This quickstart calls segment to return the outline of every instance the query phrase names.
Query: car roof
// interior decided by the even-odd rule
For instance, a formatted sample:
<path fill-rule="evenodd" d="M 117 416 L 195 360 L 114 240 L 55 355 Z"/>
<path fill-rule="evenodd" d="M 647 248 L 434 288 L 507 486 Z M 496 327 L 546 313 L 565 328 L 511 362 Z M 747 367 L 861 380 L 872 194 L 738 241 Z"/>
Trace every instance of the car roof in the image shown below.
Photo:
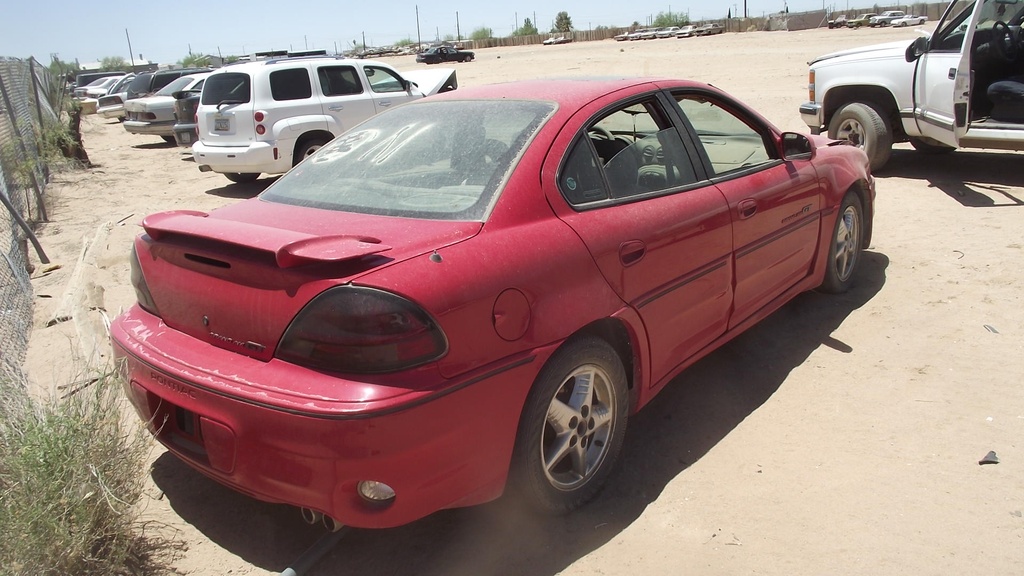
<path fill-rule="evenodd" d="M 675 87 L 709 88 L 706 84 L 686 80 L 650 77 L 581 77 L 575 78 L 530 80 L 465 87 L 461 87 L 457 90 L 431 96 L 428 100 L 493 99 L 510 99 L 550 101 L 570 107 L 578 106 L 610 93 L 649 84 L 650 90 Z"/>

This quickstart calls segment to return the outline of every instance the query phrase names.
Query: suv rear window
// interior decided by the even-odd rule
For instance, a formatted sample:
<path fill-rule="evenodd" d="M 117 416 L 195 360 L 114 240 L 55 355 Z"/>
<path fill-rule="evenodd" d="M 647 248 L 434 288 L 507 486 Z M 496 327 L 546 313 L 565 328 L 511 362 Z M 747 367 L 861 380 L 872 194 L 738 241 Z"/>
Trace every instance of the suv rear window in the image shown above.
<path fill-rule="evenodd" d="M 297 68 L 274 71 L 269 75 L 272 97 L 276 101 L 307 99 L 312 97 L 312 86 L 307 68 Z"/>
<path fill-rule="evenodd" d="M 251 79 L 248 74 L 236 72 L 212 74 L 205 83 L 201 98 L 201 105 L 218 105 L 225 102 L 236 104 L 247 103 L 251 101 Z"/>
<path fill-rule="evenodd" d="M 153 74 L 151 73 L 144 73 L 135 77 L 128 86 L 127 92 L 130 99 L 149 92 Z"/>

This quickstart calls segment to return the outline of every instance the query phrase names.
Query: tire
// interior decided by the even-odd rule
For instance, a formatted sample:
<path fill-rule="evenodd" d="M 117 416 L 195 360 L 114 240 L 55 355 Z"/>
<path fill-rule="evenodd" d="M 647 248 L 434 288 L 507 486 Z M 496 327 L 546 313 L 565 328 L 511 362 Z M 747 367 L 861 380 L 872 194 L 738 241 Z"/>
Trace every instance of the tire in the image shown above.
<path fill-rule="evenodd" d="M 627 422 L 628 398 L 625 370 L 616 352 L 605 341 L 594 338 L 583 338 L 569 342 L 553 356 L 541 371 L 526 401 L 519 425 L 510 476 L 514 491 L 531 507 L 542 513 L 563 514 L 582 506 L 599 493 L 613 468 L 622 446 Z M 586 392 L 588 381 L 590 395 L 581 397 L 580 392 Z"/>
<path fill-rule="evenodd" d="M 820 291 L 836 294 L 846 292 L 850 287 L 861 254 L 864 235 L 864 222 L 863 207 L 859 197 L 855 192 L 849 191 L 841 203 L 830 243 L 825 275 Z"/>
<path fill-rule="evenodd" d="M 161 136 L 164 142 L 176 145 L 176 140 L 174 136 Z"/>
<path fill-rule="evenodd" d="M 913 148 L 917 151 L 925 154 L 929 154 L 933 155 L 949 153 L 956 149 L 934 140 L 926 138 L 910 137 L 909 141 Z"/>
<path fill-rule="evenodd" d="M 856 102 L 841 107 L 834 115 L 829 125 L 828 136 L 833 139 L 840 139 L 849 141 L 866 153 L 869 159 L 871 171 L 876 171 L 881 169 L 887 162 L 891 154 L 892 146 L 892 132 L 888 122 L 877 110 L 867 104 Z"/>
<path fill-rule="evenodd" d="M 259 173 L 224 173 L 224 176 L 232 182 L 237 183 L 250 183 L 256 181 L 260 175 Z"/>
<path fill-rule="evenodd" d="M 295 150 L 295 153 L 293 157 L 293 166 L 298 165 L 301 161 L 315 153 L 318 149 L 328 142 L 330 140 L 320 137 L 314 137 L 300 141 Z"/>

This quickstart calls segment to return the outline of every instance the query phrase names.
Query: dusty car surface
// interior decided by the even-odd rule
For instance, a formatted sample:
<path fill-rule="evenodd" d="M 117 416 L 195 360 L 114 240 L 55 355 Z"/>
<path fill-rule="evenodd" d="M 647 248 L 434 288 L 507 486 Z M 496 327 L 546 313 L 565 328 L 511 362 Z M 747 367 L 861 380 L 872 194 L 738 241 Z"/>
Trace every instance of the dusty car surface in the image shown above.
<path fill-rule="evenodd" d="M 447 62 L 471 62 L 475 57 L 475 53 L 471 51 L 461 50 L 453 47 L 445 46 L 432 47 L 416 55 L 416 62 L 428 64 L 435 64 Z"/>
<path fill-rule="evenodd" d="M 1008 0 L 985 0 L 970 3 L 950 2 L 933 31 L 916 39 L 862 47 L 823 55 L 809 62 L 810 100 L 799 107 L 801 117 L 813 133 L 827 132 L 831 137 L 847 140 L 864 149 L 871 160 L 872 170 L 880 170 L 889 160 L 893 143 L 908 142 L 921 153 L 942 154 L 961 148 L 1024 150 L 1024 36 L 1020 33 L 1024 14 L 1024 3 Z"/>
<path fill-rule="evenodd" d="M 405 524 L 442 509 L 484 503 L 509 489 L 539 511 L 568 512 L 596 496 L 616 463 L 630 416 L 650 401 L 674 376 L 807 289 L 841 292 L 853 283 L 861 252 L 871 237 L 874 186 L 863 151 L 824 138 L 782 131 L 716 87 L 682 80 L 633 78 L 609 80 L 548 80 L 480 86 L 424 98 L 377 115 L 332 141 L 267 188 L 259 197 L 207 213 L 184 210 L 148 215 L 131 253 L 132 279 L 139 302 L 112 323 L 111 336 L 132 403 L 161 443 L 193 468 L 247 495 L 304 508 L 306 518 L 329 517 L 332 524 L 382 528 Z"/>

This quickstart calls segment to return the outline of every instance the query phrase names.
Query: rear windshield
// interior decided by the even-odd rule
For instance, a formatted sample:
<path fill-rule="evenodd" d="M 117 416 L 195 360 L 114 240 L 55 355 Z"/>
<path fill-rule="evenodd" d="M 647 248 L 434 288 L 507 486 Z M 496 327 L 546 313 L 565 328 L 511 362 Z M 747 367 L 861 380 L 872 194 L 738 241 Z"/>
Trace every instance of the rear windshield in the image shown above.
<path fill-rule="evenodd" d="M 134 93 L 141 93 L 148 92 L 152 78 L 152 74 L 141 74 L 133 79 L 129 85 L 128 91 Z"/>
<path fill-rule="evenodd" d="M 183 76 L 168 84 L 155 93 L 155 95 L 164 96 L 169 96 L 178 91 L 183 90 L 196 80 L 190 76 Z"/>
<path fill-rule="evenodd" d="M 205 83 L 201 99 L 201 105 L 218 105 L 224 103 L 242 104 L 250 102 L 251 96 L 251 80 L 249 74 L 236 72 L 212 74 Z"/>
<path fill-rule="evenodd" d="M 260 196 L 265 201 L 333 210 L 382 215 L 443 220 L 484 221 L 488 215 L 516 161 L 539 128 L 556 108 L 551 102 L 505 100 L 471 101 L 432 101 L 428 99 L 396 108 L 376 116 L 339 137 L 282 177 Z"/>

